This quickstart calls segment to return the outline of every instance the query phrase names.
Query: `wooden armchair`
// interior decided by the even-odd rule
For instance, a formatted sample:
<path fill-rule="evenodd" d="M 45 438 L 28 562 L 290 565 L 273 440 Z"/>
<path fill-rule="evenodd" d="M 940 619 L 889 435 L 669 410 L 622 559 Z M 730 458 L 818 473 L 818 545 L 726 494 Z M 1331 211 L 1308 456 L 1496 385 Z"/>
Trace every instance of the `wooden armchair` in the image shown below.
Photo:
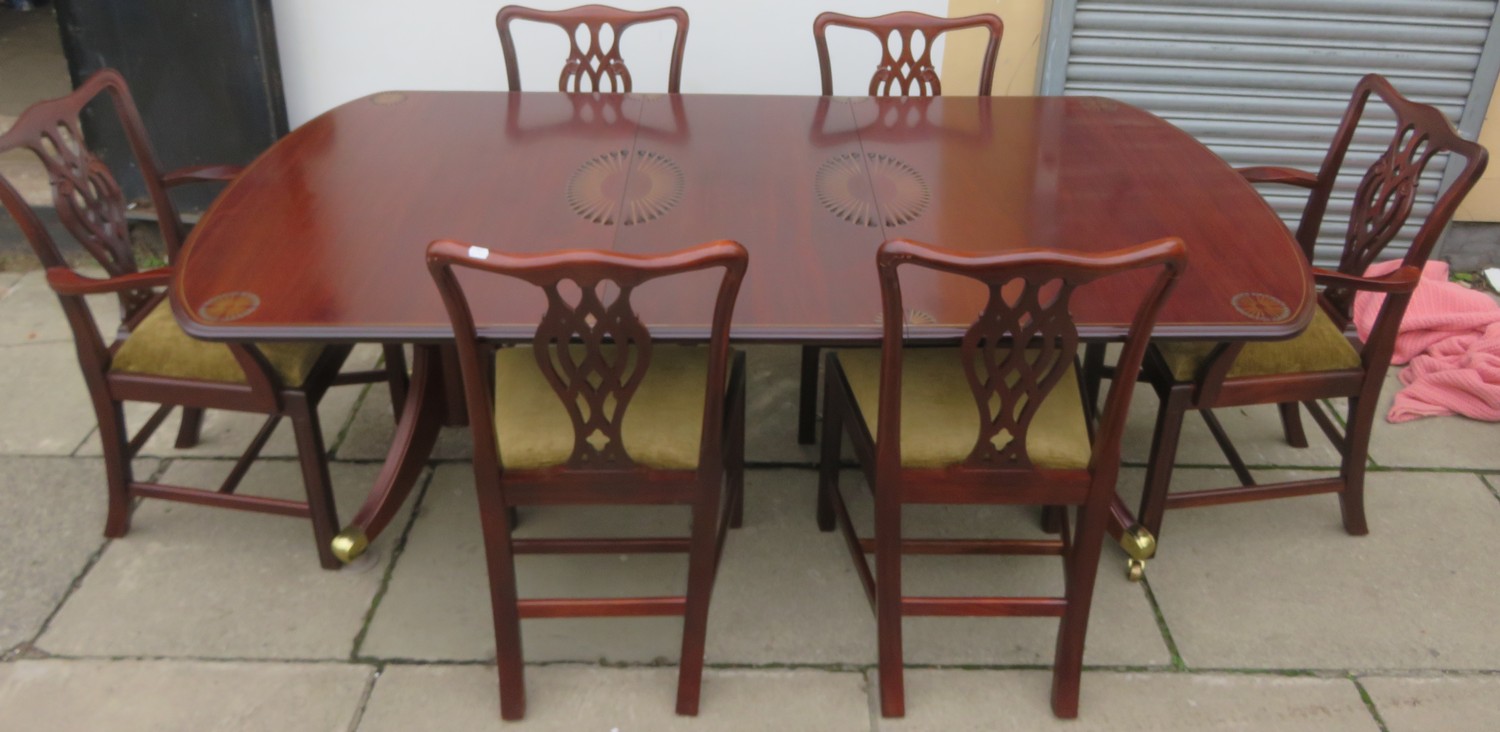
<path fill-rule="evenodd" d="M 697 714 L 709 600 L 727 529 L 740 523 L 743 501 L 745 377 L 744 356 L 729 349 L 730 319 L 749 256 L 740 244 L 723 240 L 653 257 L 593 251 L 568 251 L 537 255 L 511 255 L 449 241 L 437 241 L 428 246 L 428 265 L 453 323 L 474 443 L 474 471 L 491 585 L 502 718 L 521 719 L 525 709 L 520 619 L 596 616 L 684 616 L 676 712 Z M 658 553 L 687 552 L 689 566 L 686 593 L 682 596 L 597 599 L 517 599 L 514 555 L 538 553 Z M 513 508 L 524 505 L 643 505 L 691 505 L 691 537 L 612 539 L 516 539 L 511 536 Z M 636 288 L 654 279 L 718 268 L 724 269 L 713 307 L 711 339 L 707 347 L 656 344 L 630 304 Z M 547 308 L 529 346 L 502 348 L 484 338 L 456 275 L 457 268 L 506 276 L 542 289 Z M 721 514 L 720 494 L 726 481 L 730 501 Z"/>
<path fill-rule="evenodd" d="M 516 19 L 556 25 L 566 32 L 570 42 L 570 51 L 559 78 L 558 90 L 565 92 L 598 92 L 627 93 L 632 90 L 632 77 L 620 53 L 620 39 L 627 28 L 636 24 L 667 20 L 674 22 L 676 30 L 670 58 L 668 93 L 679 93 L 682 64 L 689 21 L 686 11 L 678 6 L 635 12 L 596 4 L 555 11 L 541 10 L 512 5 L 503 7 L 497 15 L 496 20 L 506 67 L 509 91 L 521 91 L 520 75 L 511 26 Z M 585 29 L 588 41 L 587 49 L 579 45 L 579 29 Z M 606 26 L 612 32 L 607 40 L 602 37 L 601 32 Z"/>
<path fill-rule="evenodd" d="M 404 389 L 405 369 L 396 362 L 389 371 L 338 375 L 350 347 L 302 343 L 244 345 L 211 343 L 190 338 L 178 326 L 162 290 L 171 282 L 171 266 L 138 272 L 125 217 L 126 201 L 109 169 L 86 148 L 78 115 L 88 103 L 107 95 L 117 113 L 156 212 L 169 259 L 174 261 L 183 241 L 183 228 L 166 189 L 181 184 L 231 180 L 239 170 L 229 166 L 201 166 L 161 174 L 127 85 L 116 71 L 105 69 L 90 76 L 74 93 L 29 107 L 0 139 L 0 153 L 25 148 L 36 154 L 50 175 L 56 212 L 64 227 L 107 273 L 105 278 L 88 277 L 72 269 L 38 216 L 9 182 L 0 177 L 0 202 L 18 223 L 44 267 L 73 331 L 81 367 L 96 412 L 106 466 L 109 506 L 104 535 L 118 538 L 127 532 L 135 498 L 156 498 L 311 519 L 321 565 L 331 570 L 342 566 L 329 545 L 339 530 L 316 408 L 325 391 L 333 384 L 391 379 L 393 391 Z M 132 473 L 131 459 L 173 409 L 183 408 L 177 447 L 196 445 L 205 408 L 268 414 L 267 421 L 217 490 L 209 490 L 139 481 Z M 237 486 L 283 416 L 293 423 L 307 494 L 306 502 L 234 494 Z M 83 296 L 108 293 L 119 296 L 122 322 L 103 336 Z M 122 405 L 129 400 L 161 405 L 132 438 L 127 430 Z M 221 317 L 233 318 L 254 304 L 229 297 Z"/>
<path fill-rule="evenodd" d="M 1075 364 L 1079 338 L 1068 308 L 1076 286 L 1145 267 L 1159 270 L 1137 305 L 1119 366 L 1126 374 L 1140 365 L 1156 315 L 1186 263 L 1182 241 L 1168 239 L 1094 256 L 1036 249 L 983 256 L 900 240 L 886 241 L 876 255 L 882 295 L 882 348 L 832 352 L 827 356 L 818 521 L 822 531 L 840 527 L 877 621 L 881 711 L 887 718 L 904 715 L 902 617 L 907 616 L 1039 616 L 1060 618 L 1051 704 L 1058 717 L 1076 718 L 1084 641 L 1097 567 L 1119 470 L 1121 437 L 1132 391 L 1129 384 L 1111 389 L 1096 433 L 1091 432 Z M 909 597 L 902 593 L 902 556 L 911 554 L 1017 554 L 1062 556 L 1066 580 L 1064 597 Z M 905 321 L 899 269 L 907 264 L 978 281 L 990 292 L 987 304 L 955 348 L 903 348 Z M 1017 504 L 1046 506 L 1062 535 L 1058 540 L 942 539 L 906 538 L 901 513 L 907 504 Z M 874 540 L 858 537 L 839 487 L 841 433 L 848 435 L 875 499 Z M 1070 532 L 1062 506 L 1077 507 L 1076 528 Z M 875 554 L 873 572 L 864 557 Z"/>
<path fill-rule="evenodd" d="M 858 17 L 825 11 L 814 20 L 813 32 L 819 58 L 822 96 L 833 95 L 832 66 L 826 36 L 827 27 L 832 26 L 859 29 L 873 33 L 881 43 L 882 56 L 868 86 L 868 95 L 875 96 L 928 97 L 942 95 L 939 75 L 931 57 L 933 44 L 943 33 L 971 28 L 983 28 L 989 31 L 988 43 L 980 66 L 978 96 L 990 96 L 998 50 L 1003 31 L 1003 22 L 994 14 L 981 14 L 957 18 L 943 18 L 915 12 L 898 12 L 876 17 Z M 817 390 L 819 346 L 804 346 L 802 351 L 798 439 L 801 444 L 812 444 L 816 429 Z M 892 45 L 899 46 L 899 55 L 893 55 Z M 920 51 L 914 42 L 914 38 L 921 38 Z"/>
<path fill-rule="evenodd" d="M 1359 82 L 1318 174 L 1283 168 L 1253 167 L 1239 171 L 1251 182 L 1288 184 L 1311 190 L 1296 236 L 1310 261 L 1341 168 L 1372 95 L 1387 107 L 1395 119 L 1394 133 L 1379 158 L 1365 172 L 1355 191 L 1351 218 L 1338 270 L 1313 269 L 1315 283 L 1322 287 L 1312 321 L 1302 335 L 1287 341 L 1252 343 L 1156 343 L 1148 354 L 1142 377 L 1151 382 L 1161 400 L 1138 519 L 1140 526 L 1125 532 L 1149 540 L 1145 543 L 1124 542 L 1132 551 L 1131 576 L 1139 579 L 1159 540 L 1165 510 L 1326 493 L 1338 493 L 1345 530 L 1352 535 L 1368 534 L 1363 493 L 1368 447 L 1379 398 L 1403 316 L 1424 264 L 1461 201 L 1482 175 L 1488 154 L 1479 144 L 1462 139 L 1439 109 L 1403 98 L 1386 79 L 1372 73 Z M 1297 404 L 1303 404 L 1343 457 L 1337 476 L 1276 484 L 1257 484 L 1211 409 L 1278 403 L 1289 444 L 1306 447 Z M 1198 410 L 1243 485 L 1227 488 L 1168 492 L 1184 415 L 1190 410 Z M 1463 158 L 1463 167 L 1420 224 L 1399 270 L 1382 277 L 1364 277 L 1365 271 L 1411 219 L 1419 179 L 1430 163 L 1445 153 Z M 1361 345 L 1352 333 L 1352 306 L 1355 292 L 1384 293 L 1384 301 L 1368 339 Z M 1317 400 L 1347 398 L 1349 408 L 1341 430 L 1320 406 Z"/>

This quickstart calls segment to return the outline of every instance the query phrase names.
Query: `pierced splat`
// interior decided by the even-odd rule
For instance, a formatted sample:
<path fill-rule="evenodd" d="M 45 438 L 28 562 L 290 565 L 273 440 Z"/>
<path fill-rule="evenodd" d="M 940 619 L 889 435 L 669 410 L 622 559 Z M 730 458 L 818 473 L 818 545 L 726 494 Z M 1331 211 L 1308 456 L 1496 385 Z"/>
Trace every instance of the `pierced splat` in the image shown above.
<path fill-rule="evenodd" d="M 1074 286 L 1061 280 L 1041 277 L 1032 279 L 1016 278 L 1006 283 L 990 282 L 987 306 L 965 334 L 960 347 L 963 368 L 977 405 L 980 431 L 975 446 L 965 463 L 970 467 L 1032 467 L 1026 444 L 1027 431 L 1035 412 L 1074 361 L 1079 336 L 1067 309 Z"/>
<path fill-rule="evenodd" d="M 867 93 L 873 96 L 922 97 L 942 95 L 941 84 L 932 59 L 933 48 L 942 33 L 969 28 L 986 28 L 989 32 L 989 41 L 982 61 L 979 95 L 989 96 L 992 84 L 994 67 L 1003 26 L 999 18 L 990 13 L 949 19 L 912 12 L 900 12 L 872 18 L 855 17 L 830 12 L 821 14 L 813 25 L 822 76 L 822 94 L 833 95 L 831 65 L 825 34 L 829 25 L 865 30 L 876 36 L 882 47 L 882 56 L 871 79 Z"/>
<path fill-rule="evenodd" d="M 629 303 L 633 285 L 620 285 L 605 278 L 561 279 L 541 285 L 549 305 L 532 341 L 537 362 L 573 421 L 575 441 L 567 466 L 574 469 L 617 469 L 634 464 L 624 447 L 620 432 L 624 415 L 650 364 L 652 345 L 650 334 Z M 566 292 L 563 283 L 572 284 L 577 294 Z"/>
<path fill-rule="evenodd" d="M 1384 153 L 1366 172 L 1355 193 L 1344 254 L 1340 270 L 1352 273 L 1362 273 L 1400 231 L 1412 212 L 1421 175 L 1438 150 L 1430 142 L 1429 136 L 1410 124 L 1401 125 Z"/>
<path fill-rule="evenodd" d="M 38 135 L 26 146 L 36 154 L 48 172 L 53 194 L 53 200 L 60 222 L 112 276 L 135 271 L 125 213 L 125 201 L 121 190 L 105 165 L 85 147 L 76 116 L 42 127 Z"/>
<path fill-rule="evenodd" d="M 676 7 L 637 12 L 627 11 L 600 5 L 589 5 L 567 10 L 549 11 L 513 6 L 502 7 L 496 19 L 505 59 L 510 91 L 521 91 L 519 71 L 510 26 L 515 19 L 555 24 L 568 34 L 570 50 L 559 77 L 558 90 L 564 92 L 626 93 L 632 91 L 633 80 L 620 52 L 621 37 L 631 25 L 669 19 L 677 25 L 671 60 L 668 93 L 679 92 L 682 57 L 688 20 L 685 10 Z"/>

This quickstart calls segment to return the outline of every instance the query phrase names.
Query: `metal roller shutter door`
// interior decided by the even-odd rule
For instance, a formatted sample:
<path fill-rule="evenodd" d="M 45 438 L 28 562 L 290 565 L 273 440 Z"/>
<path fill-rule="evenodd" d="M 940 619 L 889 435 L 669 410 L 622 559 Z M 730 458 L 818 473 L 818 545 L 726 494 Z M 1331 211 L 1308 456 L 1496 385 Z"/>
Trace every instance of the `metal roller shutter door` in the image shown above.
<path fill-rule="evenodd" d="M 1384 74 L 1407 96 L 1439 107 L 1470 138 L 1477 137 L 1500 64 L 1500 50 L 1493 29 L 1497 0 L 1052 0 L 1041 94 L 1104 95 L 1148 109 L 1193 135 L 1234 166 L 1283 165 L 1316 172 L 1357 80 L 1369 71 Z M 1341 248 L 1353 191 L 1365 168 L 1382 152 L 1394 129 L 1390 114 L 1372 109 L 1353 145 L 1330 205 L 1316 254 L 1320 264 L 1334 263 Z M 1263 185 L 1262 194 L 1294 229 L 1306 197 L 1300 189 Z M 1448 161 L 1439 158 L 1425 172 L 1413 218 L 1425 214 L 1443 184 Z M 1416 228 L 1409 225 L 1384 253 L 1391 257 L 1403 252 Z"/>

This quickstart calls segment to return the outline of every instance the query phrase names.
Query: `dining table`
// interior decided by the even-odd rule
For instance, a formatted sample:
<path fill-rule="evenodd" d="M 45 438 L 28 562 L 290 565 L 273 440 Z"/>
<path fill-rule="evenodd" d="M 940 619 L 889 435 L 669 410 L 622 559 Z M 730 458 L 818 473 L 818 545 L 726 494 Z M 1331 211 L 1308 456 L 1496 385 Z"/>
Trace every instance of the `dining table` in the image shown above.
<path fill-rule="evenodd" d="M 875 251 L 885 239 L 904 238 L 980 253 L 1029 248 L 1100 252 L 1174 235 L 1186 242 L 1188 265 L 1152 332 L 1155 339 L 1238 341 L 1285 339 L 1300 333 L 1317 308 L 1309 264 L 1287 228 L 1251 185 L 1201 143 L 1156 115 L 1117 100 L 1093 96 L 881 98 L 779 95 L 428 91 L 386 91 L 349 101 L 301 125 L 265 151 L 223 190 L 195 227 L 175 263 L 169 301 L 181 327 L 195 338 L 236 342 L 296 341 L 412 344 L 411 376 L 391 446 L 372 491 L 335 542 L 341 559 L 352 560 L 395 517 L 427 462 L 441 426 L 465 422 L 451 325 L 423 259 L 428 242 L 447 238 L 512 253 L 587 248 L 650 255 L 716 239 L 736 239 L 750 252 L 730 336 L 736 342 L 840 346 L 878 343 L 882 332 Z M 988 292 L 951 274 L 923 273 L 903 279 L 907 337 L 914 342 L 951 342 L 975 319 Z M 631 300 L 657 341 L 702 342 L 708 337 L 712 277 L 639 290 Z M 546 304 L 535 292 L 462 274 L 481 336 L 502 341 L 529 341 Z M 1149 273 L 1098 280 L 1075 293 L 1072 311 L 1081 339 L 1094 343 L 1123 339 Z"/>

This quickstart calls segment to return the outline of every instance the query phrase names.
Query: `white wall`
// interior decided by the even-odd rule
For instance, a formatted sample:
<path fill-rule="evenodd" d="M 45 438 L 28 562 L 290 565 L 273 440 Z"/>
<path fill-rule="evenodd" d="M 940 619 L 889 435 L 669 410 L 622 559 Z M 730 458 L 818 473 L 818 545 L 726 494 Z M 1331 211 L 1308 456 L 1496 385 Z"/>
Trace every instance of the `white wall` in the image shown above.
<path fill-rule="evenodd" d="M 403 89 L 504 90 L 505 70 L 493 18 L 505 0 L 275 0 L 273 5 L 289 117 L 293 127 L 343 102 L 382 90 Z M 691 16 L 681 85 L 684 92 L 819 94 L 818 67 L 811 31 L 813 19 L 824 10 L 871 16 L 904 9 L 945 16 L 948 0 L 678 0 Z M 567 50 L 567 38 L 555 27 L 518 23 L 516 33 L 524 89 L 553 91 Z M 665 91 L 671 35 L 670 23 L 633 27 L 624 37 L 621 51 L 631 70 L 637 92 Z M 837 94 L 863 94 L 880 51 L 873 36 L 862 32 L 835 29 L 829 34 Z M 658 8 L 671 0 L 617 0 L 612 4 L 627 9 Z M 530 0 L 528 6 L 557 9 L 582 4 L 587 0 Z M 941 41 L 933 59 L 941 67 Z"/>

